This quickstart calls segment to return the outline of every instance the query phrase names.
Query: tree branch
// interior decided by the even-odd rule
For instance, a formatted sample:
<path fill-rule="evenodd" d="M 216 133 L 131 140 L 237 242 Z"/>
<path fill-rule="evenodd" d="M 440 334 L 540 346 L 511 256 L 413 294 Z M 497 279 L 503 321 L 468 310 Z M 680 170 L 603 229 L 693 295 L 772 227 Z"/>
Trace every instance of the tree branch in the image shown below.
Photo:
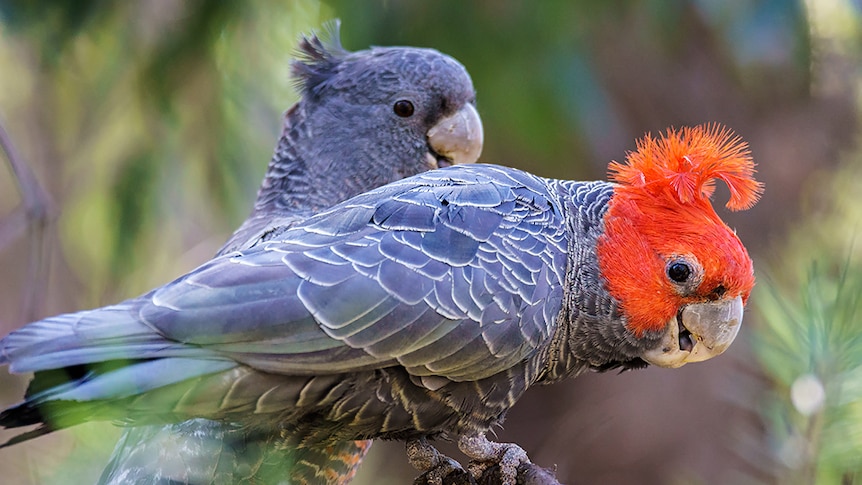
<path fill-rule="evenodd" d="M 23 297 L 22 314 L 22 321 L 30 321 L 35 318 L 47 281 L 47 257 L 49 253 L 47 241 L 47 228 L 53 221 L 56 215 L 53 202 L 48 193 L 43 189 L 31 168 L 19 155 L 2 121 L 0 121 L 0 149 L 4 153 L 13 173 L 21 195 L 21 207 L 0 222 L 0 249 L 17 239 L 26 227 L 33 249 L 29 251 L 26 289 Z"/>

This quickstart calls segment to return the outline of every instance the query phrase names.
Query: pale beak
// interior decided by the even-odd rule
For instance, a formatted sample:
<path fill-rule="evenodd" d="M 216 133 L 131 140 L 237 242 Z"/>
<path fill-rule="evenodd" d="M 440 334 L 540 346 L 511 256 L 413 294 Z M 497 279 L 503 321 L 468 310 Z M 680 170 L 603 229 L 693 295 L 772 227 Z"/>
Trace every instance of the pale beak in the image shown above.
<path fill-rule="evenodd" d="M 457 112 L 441 120 L 427 132 L 428 144 L 434 153 L 428 155 L 430 168 L 438 168 L 455 164 L 463 164 L 476 163 L 481 153 L 483 145 L 483 126 L 478 113 L 472 104 L 467 103 Z"/>
<path fill-rule="evenodd" d="M 675 318 L 668 322 L 666 332 L 659 346 L 645 353 L 643 358 L 646 362 L 658 366 L 676 368 L 688 363 L 704 361 L 721 354 L 728 348 L 735 338 L 740 328 L 743 315 L 743 305 L 741 297 L 730 299 L 686 305 Z"/>

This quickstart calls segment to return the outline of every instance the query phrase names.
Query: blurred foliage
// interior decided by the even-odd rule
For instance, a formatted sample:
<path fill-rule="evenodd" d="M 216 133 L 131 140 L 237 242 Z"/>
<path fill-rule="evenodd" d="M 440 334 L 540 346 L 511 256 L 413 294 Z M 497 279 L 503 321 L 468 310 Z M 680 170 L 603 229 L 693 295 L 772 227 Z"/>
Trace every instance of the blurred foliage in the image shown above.
<path fill-rule="evenodd" d="M 784 1 L 690 1 L 686 0 L 610 1 L 589 0 L 532 2 L 513 0 L 466 2 L 447 0 L 432 2 L 376 2 L 386 8 L 369 8 L 368 3 L 332 0 L 337 13 L 350 20 L 344 33 L 348 45 L 365 45 L 371 43 L 431 46 L 454 56 L 467 66 L 478 88 L 480 110 L 487 127 L 486 158 L 510 165 L 523 165 L 543 175 L 576 178 L 601 176 L 608 159 L 624 155 L 612 135 L 636 124 L 634 136 L 640 136 L 645 130 L 662 131 L 670 124 L 696 124 L 711 119 L 707 102 L 694 111 L 661 109 L 659 99 L 625 99 L 641 95 L 638 83 L 666 83 L 677 69 L 685 69 L 690 55 L 709 57 L 710 53 L 698 53 L 699 48 L 715 49 L 734 89 L 749 90 L 753 102 L 765 103 L 780 96 L 775 89 L 804 90 L 808 84 L 807 69 L 794 70 L 787 66 L 808 66 L 810 52 L 805 17 L 800 3 Z M 616 70 L 625 70 L 629 48 L 649 53 L 639 59 L 647 62 L 650 69 L 622 80 L 628 86 L 615 86 Z M 705 80 L 692 95 L 710 97 L 713 80 Z M 681 101 L 681 92 L 667 93 Z M 653 113 L 632 113 L 643 108 Z"/>
<path fill-rule="evenodd" d="M 300 32 L 318 23 L 318 2 L 283 2 L 256 9 L 237 3 L 200 0 L 192 2 L 43 2 L 7 1 L 0 4 L 4 30 L 0 48 L 9 85 L 0 115 L 7 116 L 23 113 L 24 121 L 10 125 L 15 139 L 26 143 L 22 148 L 37 165 L 52 193 L 62 193 L 61 243 L 92 292 L 88 303 L 96 304 L 141 291 L 161 281 L 166 269 L 191 269 L 200 259 L 176 266 L 177 253 L 204 242 L 209 253 L 220 244 L 217 240 L 203 242 L 201 236 L 214 232 L 223 234 L 243 220 L 279 130 L 278 115 L 296 99 L 287 74 L 291 49 Z M 23 79 L 26 86 L 16 85 L 15 79 Z"/>
<path fill-rule="evenodd" d="M 856 154 L 862 50 L 859 3 L 852 0 L 590 0 L 529 2 L 513 0 L 291 1 L 147 0 L 128 1 L 0 0 L 0 116 L 21 154 L 56 203 L 59 215 L 45 242 L 0 236 L 0 331 L 23 325 L 17 307 L 30 297 L 42 300 L 35 317 L 112 303 L 159 285 L 207 260 L 247 214 L 280 129 L 280 114 L 297 99 L 287 71 L 297 37 L 336 16 L 342 19 L 342 42 L 351 51 L 374 45 L 430 46 L 458 58 L 473 76 L 486 134 L 484 161 L 520 167 L 549 177 L 600 178 L 609 159 L 621 159 L 643 132 L 711 121 L 727 123 L 749 141 L 768 192 L 751 212 L 725 215 L 773 279 L 762 278 L 752 302 L 763 321 L 756 328 L 755 347 L 769 392 L 762 402 L 743 404 L 762 408 L 770 442 L 762 443 L 757 424 L 746 427 L 747 439 L 778 459 L 780 477 L 805 483 L 831 483 L 859 473 L 859 461 L 848 450 L 860 441 L 858 310 L 861 241 L 855 241 L 862 219 L 862 155 Z M 626 394 L 603 402 L 609 422 L 576 425 L 563 398 L 597 394 L 597 388 L 557 393 L 553 412 L 544 401 L 535 409 L 558 435 L 584 429 L 593 437 L 575 458 L 570 447 L 536 446 L 550 454 L 531 456 L 542 465 L 559 464 L 563 481 L 622 483 L 727 483 L 725 470 L 735 468 L 722 447 L 736 447 L 736 439 L 717 436 L 693 444 L 688 426 L 665 427 L 661 440 L 635 427 L 667 413 L 667 407 L 647 408 L 642 393 L 658 394 L 653 372 L 633 381 Z M 0 465 L 10 483 L 80 483 L 97 477 L 118 434 L 114 426 L 90 424 L 0 452 Z M 396 484 L 412 475 L 398 446 L 398 460 L 381 459 L 376 444 L 359 480 L 381 484 L 380 469 Z M 12 177 L 0 176 L 0 226 L 23 202 Z M 797 389 L 824 389 L 824 399 L 817 410 L 802 414 L 790 398 L 795 382 Z M 23 382 L 0 372 L 0 399 L 9 404 L 23 393 Z M 32 283 L 24 255 L 39 254 L 50 269 L 46 281 Z M 736 396 L 736 368 L 725 366 L 721 395 Z M 529 434 L 508 439 L 554 442 L 527 425 Z M 772 463 L 759 463 L 761 478 L 747 481 L 773 481 Z M 627 455 L 603 460 L 588 454 L 620 449 Z M 698 412 L 710 420 L 727 417 L 706 408 Z M 673 405 L 696 405 L 699 393 Z M 719 370 L 727 359 L 707 365 Z M 686 369 L 673 376 L 695 376 Z M 718 426 L 736 430 L 736 422 Z"/>
<path fill-rule="evenodd" d="M 833 483 L 851 484 L 862 482 L 862 322 L 862 203 L 858 196 L 862 188 L 862 141 L 857 135 L 855 147 L 843 153 L 837 169 L 816 171 L 809 179 L 801 198 L 807 217 L 789 230 L 778 251 L 772 254 L 761 274 L 765 275 L 753 297 L 762 322 L 755 332 L 755 349 L 766 376 L 771 380 L 771 391 L 761 403 L 776 458 L 783 467 L 778 477 L 779 483 L 796 484 Z M 807 3 L 818 56 L 844 56 L 858 60 L 862 57 L 862 5 L 847 2 L 811 0 Z M 834 81 L 834 72 L 816 79 L 813 89 L 828 89 Z M 858 64 L 849 66 L 859 83 L 862 78 L 862 69 Z M 857 96 L 853 103 L 862 110 L 862 97 Z"/>
<path fill-rule="evenodd" d="M 762 322 L 755 334 L 755 348 L 767 376 L 772 380 L 772 391 L 762 403 L 777 460 L 784 466 L 781 482 L 790 484 L 835 483 L 852 484 L 862 480 L 862 384 L 862 207 L 858 195 L 862 189 L 862 150 L 845 156 L 845 162 L 835 173 L 820 173 L 812 179 L 805 201 L 809 217 L 789 233 L 784 250 L 771 258 L 753 298 Z"/>
<path fill-rule="evenodd" d="M 836 268 L 812 267 L 798 294 L 782 292 L 767 283 L 756 295 L 763 323 L 757 333 L 757 352 L 767 373 L 774 381 L 774 395 L 765 401 L 766 414 L 779 459 L 787 468 L 780 483 L 794 484 L 833 483 L 851 484 L 862 477 L 862 393 L 862 332 L 858 331 L 862 317 L 862 265 L 846 262 Z"/>

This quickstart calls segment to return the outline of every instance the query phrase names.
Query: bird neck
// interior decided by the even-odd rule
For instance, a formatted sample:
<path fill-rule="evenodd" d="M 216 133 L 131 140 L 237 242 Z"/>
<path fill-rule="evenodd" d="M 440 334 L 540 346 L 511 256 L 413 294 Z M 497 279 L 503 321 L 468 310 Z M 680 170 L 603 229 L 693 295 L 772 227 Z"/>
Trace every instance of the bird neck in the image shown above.
<path fill-rule="evenodd" d="M 342 104 L 328 105 L 302 100 L 287 112 L 282 133 L 258 193 L 253 216 L 267 216 L 292 214 L 303 211 L 314 213 L 372 189 L 431 168 L 424 157 L 425 145 L 399 144 L 376 123 L 368 119 L 368 109 L 361 106 L 357 108 Z"/>
<path fill-rule="evenodd" d="M 606 312 L 598 297 L 602 290 L 594 248 L 603 228 L 603 216 L 613 188 L 605 182 L 588 182 L 558 181 L 558 189 L 561 204 L 566 214 L 568 238 L 567 265 L 565 276 L 563 302 L 561 310 L 557 316 L 556 329 L 546 353 L 540 360 L 547 367 L 541 372 L 539 382 L 544 384 L 551 383 L 576 375 L 589 368 L 589 360 L 584 358 L 580 335 L 603 319 Z"/>
<path fill-rule="evenodd" d="M 304 210 L 314 210 L 333 205 L 340 200 L 329 201 L 319 193 L 319 183 L 315 184 L 315 176 L 305 155 L 309 151 L 307 130 L 309 126 L 305 105 L 301 102 L 293 106 L 285 115 L 282 133 L 274 152 L 263 181 L 259 189 L 253 213 L 274 213 L 297 212 Z"/>
<path fill-rule="evenodd" d="M 540 383 L 550 383 L 576 375 L 588 369 L 603 371 L 618 367 L 632 368 L 641 366 L 642 362 L 634 356 L 638 351 L 638 344 L 626 329 L 619 303 L 608 292 L 599 268 L 596 251 L 597 243 L 605 228 L 604 219 L 611 199 L 614 193 L 614 185 L 606 182 L 582 182 L 560 181 L 559 186 L 567 216 L 569 237 L 568 257 L 563 305 L 557 319 L 556 331 L 543 357 L 546 366 L 539 379 Z"/>

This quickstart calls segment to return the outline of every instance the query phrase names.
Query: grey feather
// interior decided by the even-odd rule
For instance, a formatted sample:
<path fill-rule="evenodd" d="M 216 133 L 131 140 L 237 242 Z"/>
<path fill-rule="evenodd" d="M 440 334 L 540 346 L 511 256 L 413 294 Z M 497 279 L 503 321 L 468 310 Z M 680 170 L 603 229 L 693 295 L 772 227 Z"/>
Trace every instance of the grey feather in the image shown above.
<path fill-rule="evenodd" d="M 216 258 L 191 273 L 140 298 L 81 316 L 57 317 L 6 338 L 0 347 L 13 364 L 38 359 L 30 368 L 97 363 L 102 359 L 131 358 L 129 366 L 155 366 L 159 359 L 197 358 L 214 364 L 184 367 L 184 379 L 207 374 L 226 361 L 247 366 L 248 370 L 283 376 L 350 375 L 401 368 L 414 376 L 435 376 L 455 382 L 495 379 L 516 365 L 529 365 L 549 345 L 563 307 L 565 282 L 573 240 L 568 212 L 578 209 L 562 188 L 579 188 L 491 165 L 454 167 L 424 174 L 368 192 L 287 229 L 280 238 Z M 353 213 L 395 204 L 418 207 L 404 196 L 424 189 L 459 194 L 446 204 L 423 210 L 433 210 L 433 228 L 423 222 L 415 232 L 402 224 L 393 229 L 372 219 L 348 232 L 319 230 Z M 448 254 L 439 254 L 405 243 L 411 234 L 425 237 L 441 231 L 461 237 L 449 240 Z M 90 395 L 103 399 L 118 375 L 111 372 L 94 376 L 80 394 L 58 393 L 60 398 Z M 447 215 L 468 208 L 476 218 L 488 217 L 498 224 L 475 240 L 468 235 L 472 220 Z M 433 280 L 418 270 L 421 257 L 444 268 Z M 240 418 L 225 408 L 214 408 L 203 417 Z M 159 381 L 129 381 L 146 395 Z M 533 270 L 521 262 L 522 247 L 530 247 L 536 256 L 526 259 Z M 398 245 L 412 252 L 412 264 L 404 264 Z M 129 386 L 118 386 L 116 399 L 124 399 L 130 394 Z M 68 336 L 54 328 L 64 322 L 68 324 Z M 47 328 L 48 339 L 43 341 L 39 326 Z M 474 204 L 470 188 L 475 186 L 478 203 Z M 35 349 L 52 349 L 34 358 Z M 508 214 L 500 214 L 502 206 L 511 208 Z M 386 239 L 388 250 L 379 250 Z M 252 404 L 236 403 L 237 409 Z"/>
<path fill-rule="evenodd" d="M 403 87 L 384 83 L 392 71 L 387 64 L 416 66 L 423 75 L 417 88 L 430 92 L 424 101 L 440 109 L 438 86 L 451 86 L 451 78 L 466 78 L 461 65 L 432 51 L 384 48 L 351 54 L 334 50 L 328 57 L 325 43 L 310 43 L 304 82 L 315 92 L 288 112 L 284 132 L 259 193 L 253 213 L 216 258 L 188 274 L 148 294 L 116 306 L 39 321 L 0 341 L 0 357 L 15 369 L 38 369 L 29 402 L 0 414 L 0 424 L 17 427 L 43 420 L 37 408 L 51 401 L 63 408 L 68 424 L 87 419 L 122 419 L 133 425 L 204 418 L 242 424 L 242 432 L 204 422 L 191 422 L 185 431 L 268 443 L 280 435 L 310 443 L 377 438 L 403 439 L 484 430 L 500 422 L 513 403 L 530 386 L 629 356 L 627 347 L 608 344 L 607 335 L 618 337 L 619 327 L 597 325 L 618 314 L 615 302 L 603 292 L 593 252 L 613 186 L 605 183 L 578 183 L 543 179 L 521 171 L 489 165 L 453 167 L 395 180 L 427 169 L 427 146 L 392 134 L 391 100 Z M 50 388 L 50 372 L 76 371 L 86 364 L 86 374 L 73 382 Z M 468 78 L 454 93 L 458 104 L 473 102 Z M 129 478 L 119 458 L 103 479 Z M 382 150 L 409 162 L 393 166 L 391 157 L 370 156 Z M 238 474 L 206 471 L 209 482 Z M 334 142 L 321 144 L 314 133 L 327 133 Z M 358 86 L 361 97 L 345 99 L 343 94 Z M 596 348 L 585 353 L 572 347 L 588 344 Z M 195 449 L 213 449 L 192 437 Z M 138 473 L 134 479 L 157 480 Z"/>
<path fill-rule="evenodd" d="M 375 187 L 432 168 L 426 163 L 430 156 L 421 123 L 408 130 L 396 129 L 400 124 L 373 122 L 393 113 L 377 106 L 390 107 L 395 94 L 409 92 L 418 98 L 412 99 L 423 119 L 431 123 L 475 98 L 470 78 L 457 62 L 432 50 L 404 48 L 382 49 L 350 53 L 341 48 L 337 22 L 330 24 L 323 38 L 315 35 L 301 39 L 297 61 L 290 67 L 303 99 L 285 114 L 284 128 L 251 215 L 224 246 L 220 254 L 249 248 L 277 238 L 295 223 L 320 210 Z M 300 435 L 285 440 L 279 432 L 255 434 L 223 424 L 199 419 L 162 429 L 132 428 L 126 433 L 101 481 L 105 483 L 159 483 L 162 477 L 201 483 L 233 483 L 242 479 L 276 483 L 286 476 L 302 477 L 313 468 L 293 465 L 295 457 L 303 463 L 309 460 L 324 468 L 326 453 L 313 447 L 294 448 L 286 441 L 303 439 Z M 294 321 L 290 342 L 272 342 L 289 355 L 302 349 L 314 352 L 336 347 L 340 342 L 315 339 L 318 328 L 312 319 Z M 331 270 L 322 275 L 310 274 L 300 258 L 287 261 L 293 271 L 308 278 L 311 283 L 327 286 L 343 282 L 350 274 L 343 265 L 338 269 L 332 250 L 306 251 L 307 257 L 331 262 Z M 216 319 L 205 325 L 190 324 L 189 332 L 217 335 L 211 341 L 220 341 L 219 332 L 226 332 L 229 340 L 231 323 Z M 368 223 L 368 216 L 353 210 L 353 220 L 341 220 L 319 230 L 350 232 L 351 227 Z M 259 332 L 251 343 L 235 341 L 224 345 L 229 352 L 252 354 L 266 337 Z M 178 461 L 200 472 L 190 477 L 183 466 L 172 466 Z M 149 466 L 142 466 L 143 457 L 156 455 Z M 274 470 L 265 471 L 267 463 L 282 463 Z M 265 269 L 258 269 L 263 282 Z M 217 446 L 222 441 L 236 444 Z M 440 105 L 448 108 L 438 113 Z"/>

